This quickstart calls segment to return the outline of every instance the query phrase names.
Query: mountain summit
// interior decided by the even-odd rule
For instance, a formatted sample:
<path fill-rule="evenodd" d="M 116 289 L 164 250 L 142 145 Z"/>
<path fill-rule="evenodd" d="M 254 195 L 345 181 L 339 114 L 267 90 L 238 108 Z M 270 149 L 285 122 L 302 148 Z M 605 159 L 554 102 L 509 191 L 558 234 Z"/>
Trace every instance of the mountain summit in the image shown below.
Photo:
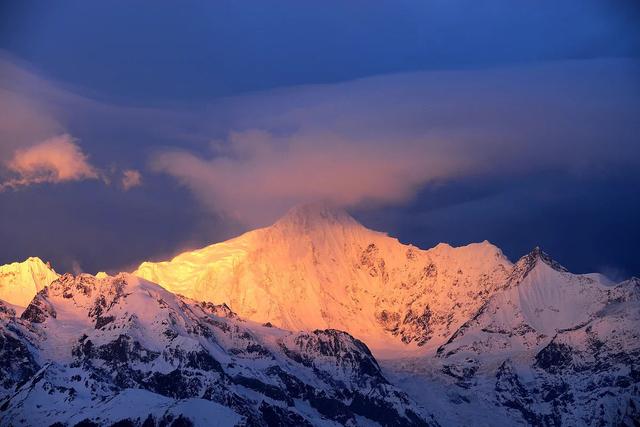
<path fill-rule="evenodd" d="M 17 262 L 0 266 L 0 299 L 17 306 L 22 307 L 26 307 L 31 301 L 34 295 L 59 277 L 49 264 L 36 257 L 31 257 L 22 262 Z"/>

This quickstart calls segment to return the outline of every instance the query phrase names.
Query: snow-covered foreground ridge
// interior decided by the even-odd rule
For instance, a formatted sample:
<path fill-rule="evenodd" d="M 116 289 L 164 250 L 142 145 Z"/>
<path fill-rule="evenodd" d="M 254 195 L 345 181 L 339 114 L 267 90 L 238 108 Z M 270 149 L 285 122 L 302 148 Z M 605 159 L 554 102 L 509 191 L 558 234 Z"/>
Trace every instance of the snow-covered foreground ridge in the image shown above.
<path fill-rule="evenodd" d="M 364 227 L 344 212 L 316 206 L 298 207 L 272 226 L 159 263 L 143 263 L 134 275 L 61 277 L 38 293 L 20 317 L 9 304 L 0 307 L 0 425 L 60 424 L 109 425 L 126 419 L 127 425 L 376 425 L 636 425 L 640 417 L 640 280 L 632 279 L 616 284 L 598 274 L 572 274 L 537 248 L 513 264 L 488 242 L 455 248 L 442 244 L 425 251 Z"/>
<path fill-rule="evenodd" d="M 406 394 L 386 380 L 366 345 L 341 331 L 321 330 L 296 333 L 239 319 L 227 306 L 193 301 L 173 294 L 154 284 L 126 274 L 98 279 L 89 275 L 65 275 L 40 292 L 20 317 L 0 302 L 0 374 L 0 425 L 111 425 L 119 421 L 123 425 L 367 425 L 435 425 L 428 413 L 411 401 Z"/>

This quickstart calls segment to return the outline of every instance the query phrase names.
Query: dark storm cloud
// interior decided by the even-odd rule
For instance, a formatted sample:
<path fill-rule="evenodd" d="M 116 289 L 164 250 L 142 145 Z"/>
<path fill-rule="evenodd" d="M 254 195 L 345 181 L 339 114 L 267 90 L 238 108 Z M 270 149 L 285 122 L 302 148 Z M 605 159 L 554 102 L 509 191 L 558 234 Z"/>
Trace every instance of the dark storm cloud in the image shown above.
<path fill-rule="evenodd" d="M 410 242 L 422 247 L 431 247 L 443 240 L 458 246 L 486 239 L 497 245 L 514 260 L 538 245 L 573 272 L 600 272 L 615 280 L 621 280 L 640 273 L 637 247 L 640 240 L 640 224 L 637 220 L 640 204 L 637 192 L 640 187 L 640 174 L 636 168 L 621 168 L 602 173 L 575 175 L 558 171 L 511 177 L 497 176 L 472 179 L 459 179 L 428 186 L 410 203 L 401 207 L 393 206 L 375 210 L 363 210 L 356 212 L 366 225 L 387 230 L 404 242 Z"/>

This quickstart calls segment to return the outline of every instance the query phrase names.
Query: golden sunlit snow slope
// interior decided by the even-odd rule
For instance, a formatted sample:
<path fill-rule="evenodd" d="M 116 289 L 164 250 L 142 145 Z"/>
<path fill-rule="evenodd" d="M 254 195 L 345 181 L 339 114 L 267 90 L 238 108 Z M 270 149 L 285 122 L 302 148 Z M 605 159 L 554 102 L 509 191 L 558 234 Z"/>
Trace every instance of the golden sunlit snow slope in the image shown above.
<path fill-rule="evenodd" d="M 182 254 L 169 261 L 156 263 L 144 262 L 133 274 L 162 285 L 169 290 L 195 299 L 227 304 L 243 317 L 293 330 L 323 328 L 333 328 L 347 331 L 377 350 L 431 348 L 443 343 L 496 289 L 502 286 L 512 266 L 499 249 L 487 242 L 455 248 L 443 243 L 427 251 L 402 243 L 384 234 L 367 229 L 346 213 L 323 205 L 307 205 L 295 208 L 272 226 L 252 231 L 234 239 Z"/>
<path fill-rule="evenodd" d="M 26 307 L 31 301 L 37 292 L 41 290 L 59 277 L 57 273 L 47 264 L 37 257 L 31 257 L 23 262 L 16 262 L 9 264 L 0 266 L 0 299 L 12 304 L 22 307 Z"/>

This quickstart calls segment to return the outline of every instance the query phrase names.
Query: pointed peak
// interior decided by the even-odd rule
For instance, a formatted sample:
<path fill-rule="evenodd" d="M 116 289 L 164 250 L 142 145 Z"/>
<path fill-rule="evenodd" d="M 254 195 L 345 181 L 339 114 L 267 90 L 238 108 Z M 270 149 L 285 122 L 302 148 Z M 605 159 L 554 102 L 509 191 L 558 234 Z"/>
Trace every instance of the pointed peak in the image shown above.
<path fill-rule="evenodd" d="M 282 228 L 292 228 L 308 230 L 330 226 L 360 226 L 360 224 L 349 214 L 343 209 L 328 203 L 309 203 L 296 206 L 292 208 L 281 218 L 274 224 L 275 227 Z"/>
<path fill-rule="evenodd" d="M 43 266 L 47 267 L 49 270 L 54 271 L 49 261 L 44 262 L 41 258 L 37 257 L 29 257 L 22 263 L 27 264 Z"/>
<path fill-rule="evenodd" d="M 537 245 L 532 252 L 536 255 L 538 259 L 546 264 L 555 270 L 565 272 L 569 271 L 561 264 L 557 261 L 552 258 Z"/>
<path fill-rule="evenodd" d="M 567 269 L 553 259 L 538 246 L 537 246 L 526 255 L 520 258 L 516 263 L 509 279 L 508 280 L 509 283 L 520 283 L 534 268 L 542 263 L 559 272 L 563 273 L 568 271 Z"/>
<path fill-rule="evenodd" d="M 521 260 L 524 259 L 527 264 L 532 264 L 535 266 L 536 263 L 540 261 L 544 263 L 555 270 L 562 272 L 567 272 L 568 270 L 558 262 L 554 260 L 545 252 L 537 245 L 530 253 L 524 256 Z"/>
<path fill-rule="evenodd" d="M 640 278 L 633 276 L 632 277 L 621 282 L 616 285 L 616 287 L 624 287 L 636 289 L 640 290 Z"/>
<path fill-rule="evenodd" d="M 18 261 L 0 266 L 0 268 L 11 269 L 20 268 L 41 269 L 45 269 L 49 270 L 54 273 L 56 272 L 52 267 L 50 262 L 44 262 L 41 258 L 37 257 L 29 257 L 23 261 L 19 262 Z"/>
<path fill-rule="evenodd" d="M 22 262 L 16 262 L 0 266 L 0 298 L 9 303 L 22 307 L 26 307 L 37 292 L 48 286 L 59 277 L 49 264 L 36 257 L 31 257 Z"/>

